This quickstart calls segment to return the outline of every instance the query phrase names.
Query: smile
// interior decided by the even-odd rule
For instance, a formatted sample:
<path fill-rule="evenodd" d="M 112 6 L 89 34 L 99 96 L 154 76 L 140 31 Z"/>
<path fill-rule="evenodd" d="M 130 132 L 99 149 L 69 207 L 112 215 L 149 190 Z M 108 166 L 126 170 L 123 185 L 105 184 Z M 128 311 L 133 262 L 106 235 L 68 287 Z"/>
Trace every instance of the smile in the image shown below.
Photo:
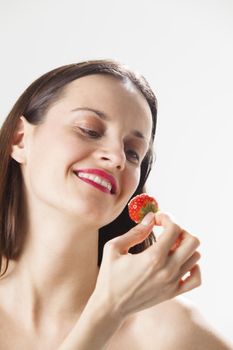
<path fill-rule="evenodd" d="M 99 176 L 94 175 L 90 174 L 83 173 L 79 173 L 78 176 L 78 177 L 83 178 L 89 179 L 96 183 L 101 185 L 106 188 L 110 191 L 111 191 L 112 187 L 110 183 L 107 181 L 106 181 Z"/>
<path fill-rule="evenodd" d="M 118 185 L 117 181 L 113 175 L 105 170 L 100 168 L 87 168 L 83 169 L 74 169 L 74 173 L 82 180 L 107 193 L 115 195 L 118 191 Z"/>
<path fill-rule="evenodd" d="M 107 181 L 103 179 L 99 176 L 82 172 L 78 173 L 78 175 L 75 171 L 76 176 L 78 177 L 85 182 L 90 184 L 102 191 L 106 193 L 113 194 L 111 193 L 112 187 L 112 185 Z"/>

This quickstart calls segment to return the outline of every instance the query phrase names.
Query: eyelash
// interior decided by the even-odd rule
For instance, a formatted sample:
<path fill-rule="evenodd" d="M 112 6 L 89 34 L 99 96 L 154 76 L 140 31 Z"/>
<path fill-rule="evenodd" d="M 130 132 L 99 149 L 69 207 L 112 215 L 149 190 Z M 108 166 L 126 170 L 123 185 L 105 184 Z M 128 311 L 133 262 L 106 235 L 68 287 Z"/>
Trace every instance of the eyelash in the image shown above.
<path fill-rule="evenodd" d="M 99 133 L 93 130 L 85 128 L 80 128 L 80 127 L 78 128 L 82 131 L 81 132 L 87 135 L 91 138 L 94 139 L 100 138 L 102 136 Z M 133 153 L 135 156 L 136 154 L 136 159 L 138 162 L 140 157 L 139 157 L 138 153 L 133 150 L 128 150 L 128 152 Z"/>
<path fill-rule="evenodd" d="M 84 128 L 79 128 L 83 133 L 88 135 L 90 138 L 95 138 L 93 139 L 98 138 L 100 137 L 100 134 L 97 132 L 93 130 Z"/>

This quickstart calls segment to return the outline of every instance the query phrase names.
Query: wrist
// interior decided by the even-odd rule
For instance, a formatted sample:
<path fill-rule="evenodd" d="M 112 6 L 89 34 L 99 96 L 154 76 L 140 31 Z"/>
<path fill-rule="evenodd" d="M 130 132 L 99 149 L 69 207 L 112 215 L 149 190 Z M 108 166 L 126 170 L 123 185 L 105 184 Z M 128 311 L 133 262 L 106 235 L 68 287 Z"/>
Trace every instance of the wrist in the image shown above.
<path fill-rule="evenodd" d="M 109 299 L 104 297 L 104 296 L 96 292 L 93 292 L 93 293 L 89 299 L 86 307 L 93 311 L 95 310 L 95 314 L 96 318 L 97 321 L 106 320 L 117 327 L 123 322 L 124 318 L 118 306 L 113 304 Z"/>
<path fill-rule="evenodd" d="M 97 295 L 97 293 L 93 293 L 89 299 L 77 323 L 74 327 L 71 332 L 62 344 L 59 350 L 89 350 L 90 348 L 93 350 L 97 350 L 101 349 L 104 350 L 108 347 L 110 340 L 114 334 L 119 328 L 122 322 L 121 320 L 113 310 L 110 303 L 106 301 L 103 297 Z"/>

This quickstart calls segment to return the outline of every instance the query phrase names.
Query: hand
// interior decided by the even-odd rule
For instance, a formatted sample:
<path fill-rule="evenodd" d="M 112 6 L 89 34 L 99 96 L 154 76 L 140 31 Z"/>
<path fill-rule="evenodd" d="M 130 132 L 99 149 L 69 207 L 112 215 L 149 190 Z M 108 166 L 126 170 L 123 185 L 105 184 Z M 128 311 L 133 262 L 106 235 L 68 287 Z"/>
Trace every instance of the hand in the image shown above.
<path fill-rule="evenodd" d="M 200 255 L 196 250 L 200 243 L 198 239 L 184 230 L 175 223 L 168 214 L 161 212 L 149 213 L 145 216 L 150 219 L 150 223 L 146 227 L 141 223 L 136 226 L 126 233 L 107 242 L 104 247 L 102 261 L 94 293 L 98 297 L 105 301 L 115 315 L 122 320 L 126 317 L 131 314 L 153 306 L 199 286 L 201 282 L 200 269 L 196 263 L 199 259 Z M 135 245 L 145 240 L 152 230 L 154 225 L 162 226 L 164 228 L 162 233 L 154 244 L 139 254 L 131 254 L 127 251 Z M 183 281 L 182 277 L 188 272 L 191 274 Z M 178 245 L 174 244 L 177 240 L 181 243 Z"/>

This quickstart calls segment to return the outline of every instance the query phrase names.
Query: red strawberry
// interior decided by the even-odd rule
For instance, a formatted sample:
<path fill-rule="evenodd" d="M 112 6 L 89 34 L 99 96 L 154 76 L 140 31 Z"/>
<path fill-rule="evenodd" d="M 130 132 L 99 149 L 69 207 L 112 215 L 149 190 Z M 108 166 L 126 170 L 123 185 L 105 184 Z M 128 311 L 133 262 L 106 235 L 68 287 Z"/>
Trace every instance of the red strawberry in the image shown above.
<path fill-rule="evenodd" d="M 155 213 L 159 210 L 157 201 L 152 197 L 146 194 L 147 193 L 143 193 L 138 195 L 131 199 L 132 200 L 128 203 L 128 207 L 129 215 L 132 220 L 137 223 L 141 222 L 143 218 L 147 213 L 151 211 Z"/>
<path fill-rule="evenodd" d="M 143 218 L 147 213 L 151 211 L 155 213 L 159 210 L 158 204 L 156 200 L 152 197 L 146 194 L 147 193 L 143 193 L 139 195 L 138 195 L 131 199 L 131 200 L 128 204 L 128 209 L 130 218 L 137 223 L 141 222 Z M 169 252 L 169 255 L 173 254 L 180 245 L 182 241 L 184 238 L 184 231 L 182 231 L 176 241 L 171 248 Z"/>

